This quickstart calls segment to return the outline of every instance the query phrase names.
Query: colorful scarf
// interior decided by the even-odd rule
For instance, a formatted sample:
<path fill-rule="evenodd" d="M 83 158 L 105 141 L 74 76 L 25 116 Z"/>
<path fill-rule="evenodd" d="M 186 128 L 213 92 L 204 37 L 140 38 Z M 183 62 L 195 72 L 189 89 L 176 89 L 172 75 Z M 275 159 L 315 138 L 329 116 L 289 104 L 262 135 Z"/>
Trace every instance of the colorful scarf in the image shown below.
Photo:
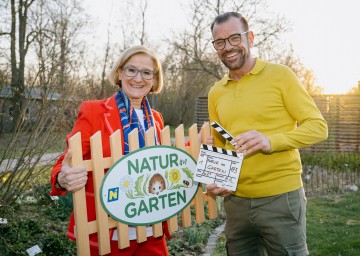
<path fill-rule="evenodd" d="M 139 145 L 140 148 L 145 147 L 145 131 L 147 130 L 151 127 L 155 127 L 154 122 L 154 118 L 153 118 L 150 106 L 146 96 L 142 98 L 141 106 L 144 116 L 144 122 L 145 130 L 143 128 L 134 108 L 132 107 L 129 99 L 123 91 L 120 88 L 116 95 L 116 103 L 118 108 L 123 129 L 124 141 L 124 155 L 129 154 L 129 149 L 128 136 L 131 131 L 136 128 L 138 129 Z M 159 144 L 158 142 L 156 130 L 155 131 L 155 144 Z"/>

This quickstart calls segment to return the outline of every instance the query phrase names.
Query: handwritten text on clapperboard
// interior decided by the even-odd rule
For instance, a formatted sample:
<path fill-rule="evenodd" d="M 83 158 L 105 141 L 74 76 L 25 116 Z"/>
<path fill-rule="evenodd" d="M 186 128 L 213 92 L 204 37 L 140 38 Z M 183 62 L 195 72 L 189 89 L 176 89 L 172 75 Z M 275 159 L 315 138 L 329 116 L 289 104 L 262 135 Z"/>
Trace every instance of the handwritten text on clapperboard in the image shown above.
<path fill-rule="evenodd" d="M 195 181 L 201 182 L 205 184 L 216 183 L 219 187 L 223 187 L 233 191 L 235 191 L 240 173 L 243 157 L 243 153 L 237 153 L 233 151 L 211 146 L 202 143 L 196 169 L 195 176 Z"/>

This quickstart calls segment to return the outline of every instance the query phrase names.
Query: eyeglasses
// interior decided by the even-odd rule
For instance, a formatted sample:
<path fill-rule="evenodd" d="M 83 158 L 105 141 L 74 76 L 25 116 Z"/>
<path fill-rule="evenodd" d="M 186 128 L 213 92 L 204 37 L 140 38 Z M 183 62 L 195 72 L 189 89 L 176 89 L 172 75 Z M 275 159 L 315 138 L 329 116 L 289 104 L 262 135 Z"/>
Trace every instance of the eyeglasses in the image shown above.
<path fill-rule="evenodd" d="M 140 72 L 142 78 L 146 80 L 150 80 L 154 78 L 154 77 L 157 72 L 156 72 L 152 70 L 143 69 L 143 70 L 136 69 L 135 67 L 126 66 L 122 68 L 122 69 L 127 77 L 134 77 Z"/>
<path fill-rule="evenodd" d="M 212 43 L 215 49 L 217 50 L 221 50 L 225 48 L 226 44 L 226 40 L 233 46 L 239 45 L 241 42 L 241 36 L 249 32 L 250 31 L 248 31 L 232 35 L 227 38 L 223 39 L 218 39 L 213 41 Z"/>

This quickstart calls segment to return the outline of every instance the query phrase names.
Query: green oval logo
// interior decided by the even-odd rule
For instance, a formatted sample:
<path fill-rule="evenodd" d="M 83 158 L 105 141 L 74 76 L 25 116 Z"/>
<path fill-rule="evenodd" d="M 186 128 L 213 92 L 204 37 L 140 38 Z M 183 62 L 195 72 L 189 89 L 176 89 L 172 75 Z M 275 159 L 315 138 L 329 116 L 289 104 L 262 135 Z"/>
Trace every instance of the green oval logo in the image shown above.
<path fill-rule="evenodd" d="M 167 146 L 151 146 L 134 151 L 123 157 L 110 168 L 103 179 L 100 191 L 100 196 L 102 205 L 106 212 L 114 219 L 120 222 L 130 225 L 149 225 L 164 221 L 177 214 L 185 208 L 193 199 L 197 191 L 198 186 L 198 182 L 194 181 L 194 175 L 196 168 L 196 161 L 186 152 L 178 148 Z"/>

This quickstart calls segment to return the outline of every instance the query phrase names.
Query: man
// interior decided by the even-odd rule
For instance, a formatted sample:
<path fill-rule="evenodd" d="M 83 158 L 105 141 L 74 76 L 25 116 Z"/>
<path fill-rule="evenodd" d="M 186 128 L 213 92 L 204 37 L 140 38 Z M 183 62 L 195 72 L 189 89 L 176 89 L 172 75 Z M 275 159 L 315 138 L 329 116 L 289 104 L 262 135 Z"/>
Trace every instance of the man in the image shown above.
<path fill-rule="evenodd" d="M 268 255 L 294 255 L 299 256 L 308 255 L 306 240 L 306 200 L 301 177 L 302 167 L 298 148 L 310 146 L 327 138 L 327 124 L 311 98 L 290 69 L 282 65 L 266 62 L 251 55 L 255 35 L 249 29 L 246 19 L 237 13 L 230 12 L 217 16 L 211 26 L 214 47 L 220 59 L 229 70 L 228 74 L 213 86 L 209 93 L 208 101 L 210 122 L 216 121 L 235 137 L 231 143 L 224 139 L 220 134 L 212 130 L 215 146 L 235 150 L 245 155 L 236 191 L 229 191 L 214 184 L 207 185 L 207 190 L 212 193 L 224 197 L 224 205 L 227 218 L 225 230 L 227 241 L 227 255 L 261 255 L 259 244 L 263 244 Z"/>

